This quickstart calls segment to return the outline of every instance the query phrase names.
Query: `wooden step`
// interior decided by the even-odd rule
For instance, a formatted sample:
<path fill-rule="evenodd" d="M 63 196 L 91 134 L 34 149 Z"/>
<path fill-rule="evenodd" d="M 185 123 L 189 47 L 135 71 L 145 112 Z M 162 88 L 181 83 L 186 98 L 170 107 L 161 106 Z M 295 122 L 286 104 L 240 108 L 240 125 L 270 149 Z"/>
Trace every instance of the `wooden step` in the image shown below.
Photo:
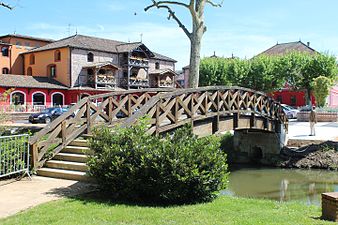
<path fill-rule="evenodd" d="M 88 166 L 85 164 L 87 163 L 75 162 L 66 161 L 54 160 L 50 160 L 46 162 L 45 167 L 50 168 L 62 169 L 67 170 L 71 170 L 84 172 L 88 171 Z"/>
<path fill-rule="evenodd" d="M 68 145 L 70 146 L 66 146 L 61 152 L 63 153 L 67 153 L 82 154 L 89 154 L 93 152 L 87 147 L 79 146 L 74 146 Z"/>
<path fill-rule="evenodd" d="M 82 134 L 81 137 L 85 139 L 88 139 L 93 137 L 93 135 L 91 134 Z"/>
<path fill-rule="evenodd" d="M 88 141 L 84 139 L 75 139 L 77 140 L 73 140 L 69 145 L 71 146 L 75 146 L 88 147 Z"/>
<path fill-rule="evenodd" d="M 42 168 L 37 170 L 37 174 L 40 176 L 43 176 L 57 178 L 72 180 L 83 181 L 89 181 L 91 180 L 89 176 L 84 172 L 78 171 L 66 170 L 51 168 Z"/>
<path fill-rule="evenodd" d="M 68 161 L 75 162 L 80 162 L 85 163 L 87 160 L 87 156 L 84 154 L 65 153 L 62 152 L 55 155 L 53 159 L 56 160 Z"/>

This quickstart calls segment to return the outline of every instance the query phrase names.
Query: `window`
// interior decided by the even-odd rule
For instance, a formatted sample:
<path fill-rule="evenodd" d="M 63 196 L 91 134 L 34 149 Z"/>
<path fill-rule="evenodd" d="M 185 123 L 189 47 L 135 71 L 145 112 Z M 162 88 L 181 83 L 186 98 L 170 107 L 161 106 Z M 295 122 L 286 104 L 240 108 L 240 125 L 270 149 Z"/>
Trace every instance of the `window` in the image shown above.
<path fill-rule="evenodd" d="M 64 104 L 64 95 L 61 93 L 60 93 L 56 92 L 58 93 L 53 93 L 52 96 L 52 105 L 55 106 L 63 106 Z"/>
<path fill-rule="evenodd" d="M 25 105 L 25 94 L 22 92 L 16 91 L 12 93 L 11 92 L 10 99 L 11 104 L 16 105 Z"/>
<path fill-rule="evenodd" d="M 157 62 L 155 64 L 155 69 L 160 69 L 160 64 L 161 63 Z"/>
<path fill-rule="evenodd" d="M 29 67 L 27 69 L 27 75 L 32 76 L 32 69 L 33 68 Z"/>
<path fill-rule="evenodd" d="M 47 67 L 48 71 L 48 76 L 51 78 L 55 78 L 57 76 L 56 71 L 56 65 L 50 65 Z"/>
<path fill-rule="evenodd" d="M 89 62 L 93 62 L 94 60 L 94 54 L 90 52 L 90 53 L 87 54 L 87 61 Z"/>
<path fill-rule="evenodd" d="M 279 94 L 276 98 L 276 99 L 278 102 L 282 103 L 282 96 L 280 95 Z"/>
<path fill-rule="evenodd" d="M 45 94 L 41 92 L 37 92 L 33 94 L 32 98 L 32 102 L 33 106 L 38 105 L 45 105 Z"/>
<path fill-rule="evenodd" d="M 9 69 L 7 68 L 3 68 L 2 70 L 2 74 L 9 74 Z"/>
<path fill-rule="evenodd" d="M 35 55 L 33 54 L 31 54 L 29 59 L 29 63 L 30 65 L 34 65 L 35 63 Z"/>
<path fill-rule="evenodd" d="M 290 105 L 292 106 L 296 106 L 297 100 L 296 101 L 296 96 L 292 95 L 290 98 Z"/>
<path fill-rule="evenodd" d="M 87 68 L 87 75 L 94 75 L 94 73 L 93 69 L 89 68 L 88 70 Z"/>
<path fill-rule="evenodd" d="M 57 49 L 54 53 L 54 59 L 56 62 L 61 61 L 61 52 L 58 50 Z"/>
<path fill-rule="evenodd" d="M 23 47 L 22 46 L 21 42 L 19 41 L 16 42 L 16 47 L 19 48 Z"/>
<path fill-rule="evenodd" d="M 1 48 L 2 56 L 8 57 L 9 55 L 9 48 L 7 47 L 3 47 Z"/>

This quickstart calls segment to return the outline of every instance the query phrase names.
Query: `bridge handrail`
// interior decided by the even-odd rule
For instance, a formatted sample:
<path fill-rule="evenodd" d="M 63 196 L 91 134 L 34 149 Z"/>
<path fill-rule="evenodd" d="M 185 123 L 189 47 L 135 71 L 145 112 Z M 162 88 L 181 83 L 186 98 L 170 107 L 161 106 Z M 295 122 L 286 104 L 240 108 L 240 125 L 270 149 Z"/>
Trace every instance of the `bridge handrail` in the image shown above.
<path fill-rule="evenodd" d="M 127 127 L 132 125 L 136 123 L 138 119 L 147 114 L 153 108 L 158 104 L 160 100 L 177 97 L 183 94 L 199 93 L 203 92 L 212 91 L 225 91 L 223 90 L 232 91 L 238 91 L 238 90 L 247 92 L 267 98 L 270 102 L 276 106 L 276 113 L 275 117 L 269 117 L 272 119 L 278 120 L 284 124 L 286 131 L 287 129 L 288 120 L 283 110 L 280 103 L 268 96 L 263 92 L 257 91 L 247 88 L 236 86 L 208 86 L 206 87 L 194 88 L 179 90 L 173 92 L 163 93 L 155 96 L 151 99 L 138 111 L 130 117 L 126 119 L 124 124 L 120 127 Z M 237 109 L 238 110 L 232 110 L 226 111 L 229 113 L 236 113 L 243 112 L 243 110 Z M 259 115 L 263 117 L 268 117 L 261 112 L 255 110 L 254 113 Z M 248 110 L 244 110 L 246 112 Z"/>

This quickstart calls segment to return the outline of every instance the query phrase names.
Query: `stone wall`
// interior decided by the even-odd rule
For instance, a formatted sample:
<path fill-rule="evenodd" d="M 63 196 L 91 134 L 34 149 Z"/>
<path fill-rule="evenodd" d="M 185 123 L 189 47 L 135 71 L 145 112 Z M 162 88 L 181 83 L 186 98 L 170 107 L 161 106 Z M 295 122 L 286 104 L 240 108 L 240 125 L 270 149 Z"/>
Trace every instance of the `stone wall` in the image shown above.
<path fill-rule="evenodd" d="M 248 163 L 250 162 L 268 164 L 272 164 L 273 159 L 274 157 L 278 158 L 280 153 L 281 148 L 281 144 L 279 138 L 280 138 L 278 134 L 269 132 L 254 131 L 246 130 L 236 130 L 234 133 L 234 150 L 231 154 L 232 160 L 237 163 Z"/>
<path fill-rule="evenodd" d="M 111 62 L 116 65 L 119 65 L 118 59 L 118 55 L 113 53 L 108 53 L 104 52 L 87 50 L 79 49 L 73 49 L 71 52 L 71 72 L 72 82 L 71 87 L 78 86 L 82 86 L 87 84 L 87 70 L 84 70 L 83 67 L 90 64 L 90 63 L 107 62 Z M 94 54 L 94 61 L 92 62 L 88 62 L 87 59 L 87 54 L 90 52 Z M 120 73 L 122 73 L 120 70 L 119 73 L 118 77 L 120 77 Z"/>
<path fill-rule="evenodd" d="M 319 122 L 338 122 L 338 113 L 334 112 L 316 112 L 317 116 L 318 123 Z M 297 121 L 302 122 L 308 122 L 309 120 L 309 118 L 310 112 L 299 112 L 297 115 Z"/>
<path fill-rule="evenodd" d="M 152 73 L 155 69 L 155 63 L 158 62 L 159 62 L 160 66 L 160 69 L 170 69 L 174 71 L 175 71 L 175 66 L 174 62 L 165 61 L 161 60 L 154 59 L 150 59 L 149 62 L 149 73 Z"/>

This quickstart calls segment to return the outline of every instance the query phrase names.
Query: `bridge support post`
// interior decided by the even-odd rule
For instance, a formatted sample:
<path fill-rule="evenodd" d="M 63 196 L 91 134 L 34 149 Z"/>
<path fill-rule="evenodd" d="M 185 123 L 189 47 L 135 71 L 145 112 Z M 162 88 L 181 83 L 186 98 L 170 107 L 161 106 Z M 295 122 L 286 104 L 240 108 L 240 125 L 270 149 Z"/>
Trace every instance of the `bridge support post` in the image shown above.
<path fill-rule="evenodd" d="M 250 122 L 250 128 L 252 128 L 256 126 L 256 122 L 255 115 L 254 113 L 251 113 Z"/>
<path fill-rule="evenodd" d="M 239 118 L 239 113 L 233 113 L 233 127 L 234 131 L 238 126 Z"/>

